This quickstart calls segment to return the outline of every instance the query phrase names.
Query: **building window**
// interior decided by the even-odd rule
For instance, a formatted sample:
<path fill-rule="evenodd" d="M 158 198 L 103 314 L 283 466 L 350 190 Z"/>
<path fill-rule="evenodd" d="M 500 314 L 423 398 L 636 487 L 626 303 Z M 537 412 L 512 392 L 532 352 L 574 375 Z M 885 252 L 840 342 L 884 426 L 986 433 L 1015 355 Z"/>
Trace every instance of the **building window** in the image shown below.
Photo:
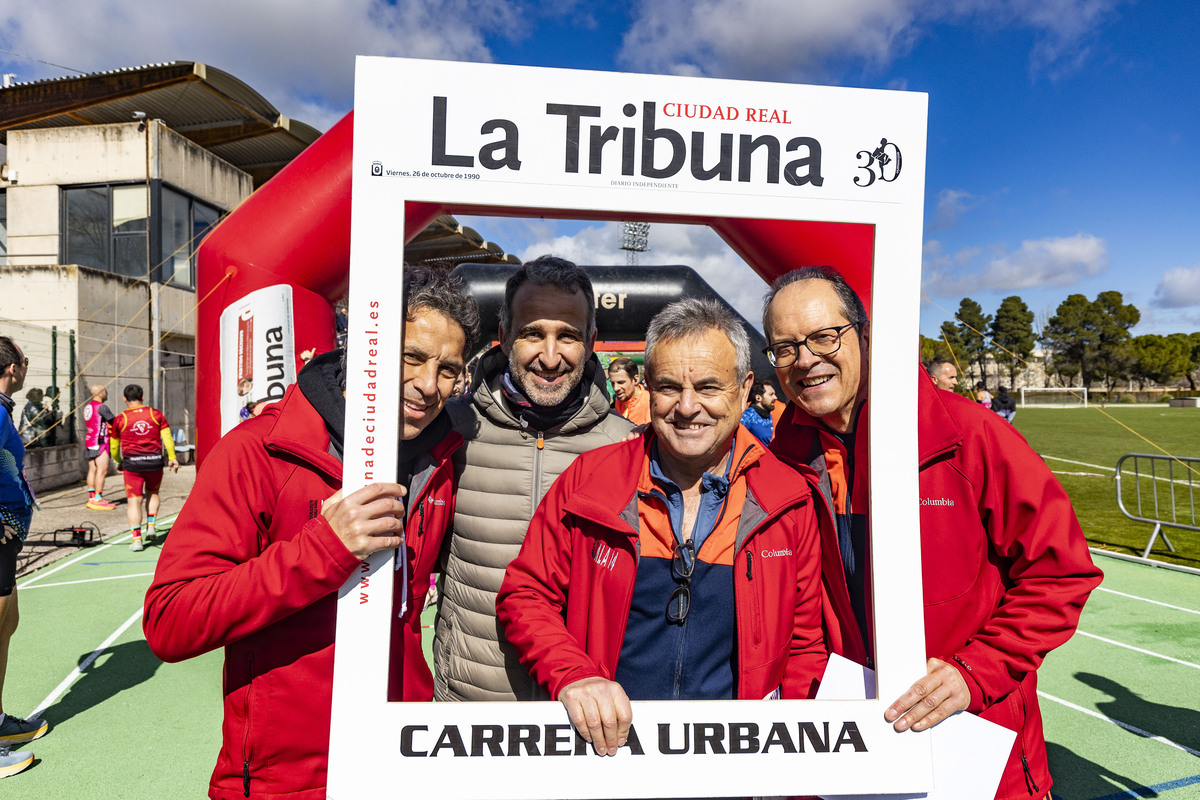
<path fill-rule="evenodd" d="M 146 187 L 138 185 L 73 188 L 63 190 L 64 220 L 63 240 L 64 244 L 63 263 L 77 264 L 128 277 L 147 279 L 147 221 L 148 207 Z"/>
<path fill-rule="evenodd" d="M 163 186 L 162 193 L 162 255 L 161 282 L 186 288 L 194 288 L 196 251 L 203 239 L 220 218 L 219 211 L 175 190 Z"/>
<path fill-rule="evenodd" d="M 220 211 L 155 181 L 148 196 L 146 186 L 139 184 L 67 188 L 63 190 L 63 263 L 78 264 L 132 278 L 145 280 L 152 276 L 160 282 L 188 289 L 195 287 L 195 252 L 201 240 L 222 216 Z M 160 266 L 153 271 L 146 261 L 149 249 L 150 264 Z"/>

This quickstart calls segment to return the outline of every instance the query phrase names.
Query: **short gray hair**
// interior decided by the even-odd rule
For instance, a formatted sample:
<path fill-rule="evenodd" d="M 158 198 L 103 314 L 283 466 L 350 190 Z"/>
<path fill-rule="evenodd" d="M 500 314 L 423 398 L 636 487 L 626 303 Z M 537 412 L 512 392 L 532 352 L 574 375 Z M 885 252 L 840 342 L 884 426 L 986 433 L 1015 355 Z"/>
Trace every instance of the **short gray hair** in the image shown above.
<path fill-rule="evenodd" d="M 744 380 L 751 370 L 751 354 L 749 338 L 741 321 L 731 309 L 712 299 L 687 298 L 667 305 L 651 320 L 646 334 L 645 361 L 649 365 L 653 351 L 660 341 L 692 338 L 699 337 L 709 330 L 716 330 L 727 337 L 735 349 L 735 364 L 738 382 Z"/>

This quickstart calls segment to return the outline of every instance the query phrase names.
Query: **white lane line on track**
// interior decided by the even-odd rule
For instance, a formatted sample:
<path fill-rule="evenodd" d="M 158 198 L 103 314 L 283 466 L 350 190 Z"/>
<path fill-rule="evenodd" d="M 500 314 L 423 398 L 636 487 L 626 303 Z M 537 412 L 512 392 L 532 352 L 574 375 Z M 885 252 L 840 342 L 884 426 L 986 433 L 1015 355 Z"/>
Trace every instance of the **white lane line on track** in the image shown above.
<path fill-rule="evenodd" d="M 1044 459 L 1054 460 L 1070 464 L 1095 468 L 1107 471 L 1105 477 L 1113 478 L 1114 466 L 1107 466 L 1072 460 L 1043 454 L 1039 454 Z M 1186 486 L 1196 484 L 1183 479 L 1172 479 L 1165 477 L 1154 475 L 1141 475 L 1142 478 L 1148 478 L 1153 477 L 1154 480 Z M 1124 471 L 1125 478 L 1135 478 L 1139 476 L 1130 471 Z"/>
<path fill-rule="evenodd" d="M 127 531 L 97 547 L 86 549 L 75 558 L 63 560 L 64 562 L 44 571 L 39 571 L 22 583 L 18 583 L 16 589 L 24 588 L 84 559 L 95 555 L 114 545 L 122 543 L 131 539 L 131 532 Z M 160 517 L 159 521 L 173 521 L 177 514 L 165 517 Z"/>
<path fill-rule="evenodd" d="M 38 706 L 29 716 L 30 720 L 38 718 L 43 711 L 55 702 L 62 693 L 66 691 L 99 656 L 119 637 L 142 616 L 143 610 L 140 606 L 137 611 L 118 628 L 105 640 L 58 685 Z"/>
<path fill-rule="evenodd" d="M 1112 471 L 1113 467 L 1077 461 L 1043 454 L 1040 454 L 1043 459 L 1049 459 L 1059 461 L 1066 463 Z M 1110 471 L 1108 475 L 1112 475 Z"/>
<path fill-rule="evenodd" d="M 1097 591 L 1107 592 L 1127 598 L 1137 600 L 1180 611 L 1192 614 L 1200 615 L 1200 610 L 1192 609 L 1174 605 L 1155 600 L 1102 587 L 1098 587 Z"/>
<path fill-rule="evenodd" d="M 87 579 L 43 584 L 39 584 L 29 588 L 34 589 L 54 587 L 103 581 L 118 580 L 137 577 L 153 576 L 155 572 L 144 572 L 131 574 Z"/>
<path fill-rule="evenodd" d="M 1157 741 L 1187 753 L 1193 756 L 1200 757 L 1200 751 L 1196 750 L 1163 737 L 1156 735 L 1132 725 L 1118 720 L 1093 710 L 1085 708 L 1042 691 L 1038 690 L 1037 694 L 1041 698 L 1051 701 L 1093 717 L 1113 724 L 1139 736 Z"/>
<path fill-rule="evenodd" d="M 1200 669 L 1200 664 L 1190 662 L 1165 655 L 1152 651 L 1140 648 L 1093 634 L 1087 632 L 1082 630 L 1076 630 L 1077 634 L 1094 639 L 1112 645 L 1138 652 L 1147 655 L 1196 669 Z"/>
<path fill-rule="evenodd" d="M 115 545 L 131 539 L 131 533 L 125 533 L 97 547 L 89 548 L 74 558 L 64 560 L 62 563 L 50 568 L 44 572 L 39 571 L 22 583 L 17 583 L 17 589 L 22 589 L 51 575 L 86 558 L 92 557 Z"/>

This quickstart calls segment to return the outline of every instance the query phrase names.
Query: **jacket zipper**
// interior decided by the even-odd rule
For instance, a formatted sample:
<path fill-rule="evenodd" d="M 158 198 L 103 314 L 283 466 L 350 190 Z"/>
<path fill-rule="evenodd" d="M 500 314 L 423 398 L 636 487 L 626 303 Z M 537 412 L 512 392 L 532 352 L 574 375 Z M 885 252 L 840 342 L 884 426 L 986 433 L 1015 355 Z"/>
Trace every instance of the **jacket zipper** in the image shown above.
<path fill-rule="evenodd" d="M 1031 769 L 1028 763 L 1025 751 L 1025 746 L 1024 738 L 1019 735 L 1019 739 L 1021 747 L 1021 760 L 1027 792 L 1032 796 L 1041 791 L 1033 778 Z M 1022 684 L 1018 684 L 1016 692 L 1019 699 L 1020 704 L 1021 720 L 1027 719 L 1028 707 L 1024 692 L 1024 688 Z"/>
<path fill-rule="evenodd" d="M 763 636 L 763 615 L 759 592 L 751 584 L 753 580 L 753 572 L 752 568 L 753 558 L 753 550 L 748 548 L 745 552 L 747 585 L 746 589 L 749 595 L 752 613 L 752 643 L 756 646 L 762 642 Z"/>
<path fill-rule="evenodd" d="M 535 513 L 540 500 L 542 480 L 543 464 L 544 436 L 543 432 L 538 431 L 536 437 L 536 448 L 534 456 L 534 469 L 531 500 L 531 511 Z"/>
<path fill-rule="evenodd" d="M 252 654 L 247 654 L 248 676 L 244 713 L 243 758 L 244 756 L 242 778 L 244 793 L 245 798 L 250 798 L 250 754 L 249 750 L 250 732 L 250 698 L 254 674 Z"/>
<path fill-rule="evenodd" d="M 1033 779 L 1031 771 L 1027 761 L 1026 755 L 1022 752 L 1021 759 L 1027 787 L 1027 791 L 1031 796 L 1040 791 L 1036 783 Z"/>

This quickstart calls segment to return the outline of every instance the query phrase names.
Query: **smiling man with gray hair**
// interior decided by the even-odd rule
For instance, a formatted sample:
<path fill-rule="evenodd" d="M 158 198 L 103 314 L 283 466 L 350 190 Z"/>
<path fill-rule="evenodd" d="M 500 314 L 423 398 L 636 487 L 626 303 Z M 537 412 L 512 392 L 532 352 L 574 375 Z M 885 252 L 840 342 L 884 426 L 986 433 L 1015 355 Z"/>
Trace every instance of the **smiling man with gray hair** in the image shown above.
<path fill-rule="evenodd" d="M 535 513 L 519 556 L 510 564 L 498 600 L 499 618 L 521 661 L 544 690 L 563 703 L 576 729 L 602 755 L 613 755 L 626 741 L 632 719 L 630 700 L 806 698 L 824 670 L 817 524 L 809 488 L 776 459 L 739 422 L 753 380 L 748 337 L 738 317 L 713 301 L 686 299 L 665 307 L 652 321 L 646 336 L 647 381 L 651 397 L 651 427 L 641 436 L 581 455 L 554 485 Z"/>

